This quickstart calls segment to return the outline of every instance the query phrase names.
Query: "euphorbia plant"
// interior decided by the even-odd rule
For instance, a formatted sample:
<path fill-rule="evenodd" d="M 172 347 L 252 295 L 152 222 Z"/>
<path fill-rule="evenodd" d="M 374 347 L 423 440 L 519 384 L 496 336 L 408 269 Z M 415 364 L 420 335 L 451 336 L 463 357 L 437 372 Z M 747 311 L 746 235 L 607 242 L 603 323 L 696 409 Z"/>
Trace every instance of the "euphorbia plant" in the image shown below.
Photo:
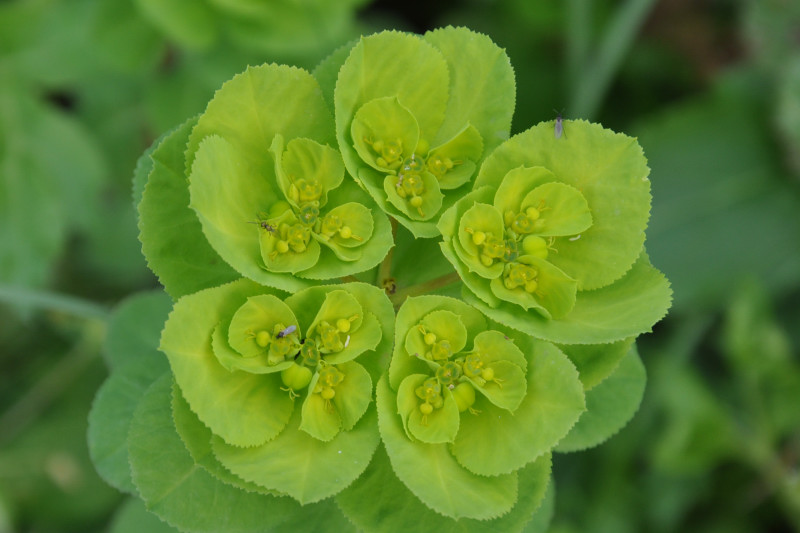
<path fill-rule="evenodd" d="M 582 121 L 564 121 L 565 134 L 557 138 L 549 121 L 508 139 L 514 96 L 513 73 L 505 53 L 485 37 L 463 28 L 445 28 L 420 36 L 392 31 L 369 36 L 336 52 L 313 72 L 278 65 L 253 66 L 221 87 L 204 113 L 162 138 L 141 160 L 136 175 L 143 252 L 173 301 L 159 341 L 149 346 L 147 373 L 136 360 L 117 367 L 99 395 L 91 417 L 90 442 L 99 471 L 116 487 L 140 495 L 148 508 L 181 531 L 270 531 L 277 528 L 401 530 L 413 519 L 414 529 L 521 530 L 534 515 L 544 524 L 553 500 L 548 488 L 551 453 L 594 446 L 622 427 L 638 405 L 644 378 L 633 341 L 666 313 L 670 299 L 669 283 L 649 263 L 643 246 L 650 201 L 646 162 L 635 140 Z M 406 255 L 423 248 L 435 252 L 403 269 L 390 250 L 400 237 L 397 222 L 411 231 Z M 110 452 L 106 428 L 111 419 L 126 431 Z M 426 276 L 426 263 L 431 269 L 456 268 L 441 278 Z M 423 292 L 459 289 L 462 300 Z M 443 255 L 423 242 L 424 237 L 439 241 Z"/>

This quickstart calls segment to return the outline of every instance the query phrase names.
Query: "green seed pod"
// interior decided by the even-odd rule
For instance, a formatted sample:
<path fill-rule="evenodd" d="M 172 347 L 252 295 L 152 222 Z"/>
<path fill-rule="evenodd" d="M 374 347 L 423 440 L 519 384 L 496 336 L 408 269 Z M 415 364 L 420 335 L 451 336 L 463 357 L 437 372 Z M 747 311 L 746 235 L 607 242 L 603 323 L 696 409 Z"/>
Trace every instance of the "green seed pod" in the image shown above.
<path fill-rule="evenodd" d="M 522 247 L 525 254 L 543 259 L 547 259 L 548 255 L 548 243 L 544 238 L 533 235 L 527 235 L 522 242 Z"/>
<path fill-rule="evenodd" d="M 475 388 L 468 382 L 461 382 L 453 389 L 452 393 L 457 405 L 459 411 L 464 412 L 474 404 L 475 400 Z"/>
<path fill-rule="evenodd" d="M 285 386 L 294 391 L 302 390 L 308 386 L 312 378 L 312 372 L 308 367 L 295 364 L 293 364 L 281 372 L 281 380 Z"/>
<path fill-rule="evenodd" d="M 269 332 L 265 330 L 261 330 L 256 333 L 255 339 L 258 346 L 264 348 L 268 346 L 272 338 Z"/>

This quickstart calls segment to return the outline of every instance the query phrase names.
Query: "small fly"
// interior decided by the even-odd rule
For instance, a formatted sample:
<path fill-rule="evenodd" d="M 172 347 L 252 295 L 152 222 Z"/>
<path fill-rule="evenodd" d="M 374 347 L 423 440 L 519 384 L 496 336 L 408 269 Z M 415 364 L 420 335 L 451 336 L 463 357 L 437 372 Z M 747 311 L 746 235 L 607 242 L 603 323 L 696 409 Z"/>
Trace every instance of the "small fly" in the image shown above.
<path fill-rule="evenodd" d="M 554 135 L 556 139 L 561 139 L 563 132 L 563 122 L 562 113 L 554 110 L 558 114 L 555 120 L 554 131 Z"/>
<path fill-rule="evenodd" d="M 257 222 L 248 222 L 250 223 L 259 225 L 260 227 L 270 233 L 276 232 L 276 228 L 270 224 L 266 221 L 259 221 Z"/>
<path fill-rule="evenodd" d="M 297 328 L 295 325 L 290 325 L 278 333 L 276 337 L 280 339 L 294 332 Z"/>

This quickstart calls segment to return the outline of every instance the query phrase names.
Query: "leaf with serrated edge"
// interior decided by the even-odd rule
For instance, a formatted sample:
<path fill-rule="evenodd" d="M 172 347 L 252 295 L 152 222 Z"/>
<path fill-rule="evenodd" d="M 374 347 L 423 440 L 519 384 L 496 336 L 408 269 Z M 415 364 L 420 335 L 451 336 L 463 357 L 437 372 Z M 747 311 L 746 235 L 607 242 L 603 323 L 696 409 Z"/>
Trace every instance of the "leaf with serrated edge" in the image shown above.
<path fill-rule="evenodd" d="M 501 517 L 490 520 L 479 520 L 464 518 L 453 520 L 435 512 L 423 504 L 396 477 L 384 447 L 381 446 L 364 474 L 352 485 L 336 496 L 336 502 L 345 515 L 362 531 L 413 531 L 417 533 L 493 533 L 500 532 L 509 533 L 521 531 L 534 512 L 539 513 L 545 503 L 544 497 L 548 488 L 551 465 L 550 455 L 546 454 L 519 471 L 519 493 L 523 495 L 509 512 Z"/>
<path fill-rule="evenodd" d="M 475 182 L 475 187 L 490 185 L 497 188 L 508 172 L 521 166 L 532 167 L 541 166 L 552 172 L 558 181 L 570 185 L 579 191 L 588 202 L 592 218 L 592 226 L 575 239 L 560 239 L 557 245 L 558 253 L 548 258 L 559 268 L 578 281 L 580 290 L 588 290 L 606 286 L 623 276 L 634 264 L 642 249 L 650 208 L 650 183 L 647 177 L 649 169 L 641 148 L 633 138 L 603 128 L 597 124 L 575 120 L 563 122 L 564 128 L 570 135 L 559 138 L 553 136 L 553 122 L 543 122 L 511 138 L 496 149 L 485 161 Z"/>
<path fill-rule="evenodd" d="M 189 206 L 189 193 L 184 172 L 184 151 L 190 133 L 196 122 L 192 118 L 167 136 L 154 150 L 151 157 L 153 166 L 138 205 L 139 217 L 139 238 L 142 243 L 142 251 L 150 268 L 173 299 L 210 287 L 238 279 L 241 275 L 230 267 L 208 243 L 196 214 Z"/>
<path fill-rule="evenodd" d="M 196 211 L 206 237 L 217 252 L 238 271 L 247 277 L 265 285 L 292 291 L 308 286 L 307 282 L 281 272 L 270 272 L 264 263 L 259 239 L 266 231 L 257 224 L 259 213 L 266 211 L 273 204 L 283 199 L 275 184 L 274 171 L 263 169 L 249 163 L 240 149 L 221 137 L 214 135 L 206 138 L 200 144 L 196 153 L 190 179 L 191 207 Z M 296 270 L 305 270 L 316 262 L 315 256 L 308 265 L 297 266 Z M 294 253 L 290 251 L 284 256 L 291 260 Z M 290 264 L 281 271 L 294 270 Z M 298 264 L 304 255 L 299 253 Z"/>
<path fill-rule="evenodd" d="M 549 320 L 532 311 L 524 314 L 518 306 L 502 302 L 494 309 L 466 289 L 463 294 L 465 300 L 493 319 L 536 337 L 553 342 L 567 344 L 593 344 L 614 342 L 649 331 L 655 323 L 664 317 L 670 305 L 672 292 L 665 276 L 651 265 L 645 253 L 623 277 L 607 287 L 591 291 L 579 291 L 574 308 L 564 319 Z"/>
<path fill-rule="evenodd" d="M 424 504 L 438 513 L 455 519 L 468 518 L 487 520 L 501 516 L 509 512 L 517 501 L 517 473 L 491 477 L 478 476 L 461 467 L 450 453 L 448 444 L 428 444 L 410 441 L 405 433 L 400 419 L 396 412 L 395 394 L 390 388 L 385 376 L 378 382 L 377 395 L 380 433 L 396 475 Z"/>
<path fill-rule="evenodd" d="M 104 352 L 113 372 L 96 394 L 88 419 L 87 441 L 90 455 L 98 472 L 107 483 L 124 492 L 136 492 L 130 477 L 128 461 L 127 433 L 136 405 L 146 389 L 169 368 L 164 355 L 157 351 L 158 337 L 171 305 L 169 297 L 161 291 L 133 295 L 118 306 L 111 317 Z"/>
<path fill-rule="evenodd" d="M 213 454 L 211 446 L 212 431 L 203 424 L 191 410 L 181 393 L 179 387 L 173 383 L 172 390 L 172 415 L 176 430 L 192 459 L 219 480 L 248 492 L 258 492 L 280 496 L 280 494 L 252 483 L 249 483 L 234 475 L 222 466 Z"/>
<path fill-rule="evenodd" d="M 266 385 L 271 382 L 270 375 L 251 374 L 246 372 L 230 372 L 219 364 L 211 348 L 211 335 L 217 324 L 228 319 L 251 296 L 258 294 L 276 294 L 274 290 L 263 287 L 247 280 L 239 281 L 186 296 L 177 301 L 162 333 L 160 349 L 167 355 L 177 383 L 191 408 L 212 431 L 234 445 L 251 446 L 261 444 L 279 432 L 289 418 L 289 405 L 285 404 L 285 393 Z"/>
<path fill-rule="evenodd" d="M 588 391 L 608 377 L 618 366 L 620 362 L 628 352 L 635 341 L 635 336 L 612 343 L 606 344 L 568 344 L 558 345 L 559 349 L 566 354 L 578 370 L 584 389 Z"/>
<path fill-rule="evenodd" d="M 450 72 L 450 88 L 445 120 L 431 146 L 436 146 L 452 137 L 468 122 L 479 131 L 484 143 L 484 155 L 488 155 L 499 144 L 508 138 L 515 104 L 515 82 L 513 69 L 507 54 L 487 36 L 462 27 L 446 27 L 427 32 L 424 36 L 425 40 L 435 46 L 447 62 Z"/>
<path fill-rule="evenodd" d="M 171 525 L 183 531 L 241 533 L 266 533 L 284 528 L 290 532 L 300 526 L 295 520 L 302 516 L 302 527 L 323 527 L 335 520 L 338 514 L 334 507 L 323 504 L 302 507 L 289 497 L 277 497 L 247 492 L 224 483 L 194 462 L 175 430 L 170 402 L 172 379 L 167 373 L 150 387 L 137 407 L 128 436 L 132 477 L 141 496 L 149 510 Z"/>
<path fill-rule="evenodd" d="M 138 498 L 127 498 L 116 510 L 109 526 L 108 533 L 139 533 L 144 530 L 150 533 L 178 533 L 178 530 L 174 528 L 146 509 L 144 502 Z"/>
<path fill-rule="evenodd" d="M 88 419 L 89 425 L 87 439 L 90 456 L 98 473 L 108 484 L 121 491 L 134 494 L 136 490 L 131 480 L 128 462 L 127 432 L 136 406 L 142 395 L 155 378 L 168 370 L 159 364 L 159 373 L 150 379 L 145 379 L 146 373 L 137 378 L 125 374 L 127 369 L 123 369 L 109 377 L 97 392 Z M 142 371 L 148 367 L 144 361 L 140 366 Z"/>
<path fill-rule="evenodd" d="M 527 393 L 519 406 L 512 414 L 479 397 L 473 407 L 481 413 L 474 415 L 468 412 L 462 413 L 461 426 L 452 449 L 454 456 L 463 466 L 480 475 L 496 475 L 514 471 L 552 449 L 559 440 L 564 437 L 585 410 L 583 387 L 579 381 L 577 372 L 566 356 L 551 344 L 533 339 L 525 339 L 519 343 L 522 348 L 530 348 L 524 352 L 529 361 L 527 375 Z M 487 440 L 487 434 L 493 437 Z"/>
<path fill-rule="evenodd" d="M 330 109 L 332 111 L 334 107 L 334 91 L 339 71 L 349 55 L 351 50 L 358 42 L 358 40 L 354 40 L 334 50 L 326 57 L 313 69 L 312 74 L 318 82 L 322 90 L 324 98 Z"/>
<path fill-rule="evenodd" d="M 577 451 L 593 447 L 605 441 L 624 427 L 637 411 L 643 397 L 646 381 L 646 372 L 634 344 L 612 374 L 586 394 L 587 411 L 564 439 L 556 446 L 556 451 L 563 452 Z"/>
<path fill-rule="evenodd" d="M 268 64 L 255 67 L 250 67 L 227 82 L 218 90 L 199 119 L 191 134 L 186 152 L 186 169 L 190 171 L 198 147 L 203 139 L 210 135 L 219 135 L 242 150 L 251 165 L 263 171 L 272 166 L 272 159 L 268 151 L 274 136 L 280 133 L 286 142 L 298 137 L 308 138 L 323 144 L 334 145 L 334 128 L 333 119 L 322 97 L 322 93 L 316 80 L 307 72 L 301 69 L 282 65 Z"/>
<path fill-rule="evenodd" d="M 244 479 L 291 496 L 303 504 L 315 502 L 336 494 L 355 480 L 367 466 L 380 439 L 376 427 L 375 407 L 371 407 L 351 431 L 340 431 L 331 441 L 323 442 L 298 429 L 301 409 L 296 409 L 288 427 L 275 439 L 263 445 L 249 448 L 240 448 L 229 445 L 217 437 L 213 437 L 212 444 L 215 455 L 224 466 Z"/>

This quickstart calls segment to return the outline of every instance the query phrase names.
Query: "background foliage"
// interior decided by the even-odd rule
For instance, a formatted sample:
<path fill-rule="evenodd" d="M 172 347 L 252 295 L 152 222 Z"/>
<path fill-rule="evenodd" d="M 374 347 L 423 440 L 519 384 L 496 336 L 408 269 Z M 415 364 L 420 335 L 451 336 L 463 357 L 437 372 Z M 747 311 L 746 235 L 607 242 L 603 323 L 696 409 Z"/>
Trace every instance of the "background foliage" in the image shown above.
<path fill-rule="evenodd" d="M 800 6 L 788 0 L 669 0 L 583 1 L 463 0 L 456 2 L 267 2 L 274 10 L 244 19 L 237 1 L 57 0 L 8 0 L 0 3 L 0 531 L 156 531 L 163 524 L 100 480 L 90 462 L 86 446 L 86 420 L 93 396 L 114 362 L 103 357 L 119 348 L 104 346 L 112 312 L 129 294 L 158 287 L 141 254 L 130 190 L 136 157 L 160 134 L 200 111 L 220 84 L 250 64 L 284 62 L 311 68 L 327 53 L 361 33 L 389 27 L 421 31 L 448 24 L 467 25 L 505 48 L 516 70 L 518 99 L 511 133 L 563 112 L 565 117 L 589 119 L 638 137 L 649 162 L 654 199 L 647 244 L 651 259 L 671 279 L 676 299 L 670 317 L 640 343 L 639 352 L 649 378 L 642 406 L 630 424 L 602 446 L 582 453 L 554 453 L 556 485 L 553 531 L 787 531 L 800 528 L 800 407 L 800 42 Z M 396 268 L 413 271 L 415 262 L 402 260 L 402 231 Z M 138 330 L 117 335 L 136 347 Z M 562 451 L 583 448 L 579 441 L 562 443 Z"/>

